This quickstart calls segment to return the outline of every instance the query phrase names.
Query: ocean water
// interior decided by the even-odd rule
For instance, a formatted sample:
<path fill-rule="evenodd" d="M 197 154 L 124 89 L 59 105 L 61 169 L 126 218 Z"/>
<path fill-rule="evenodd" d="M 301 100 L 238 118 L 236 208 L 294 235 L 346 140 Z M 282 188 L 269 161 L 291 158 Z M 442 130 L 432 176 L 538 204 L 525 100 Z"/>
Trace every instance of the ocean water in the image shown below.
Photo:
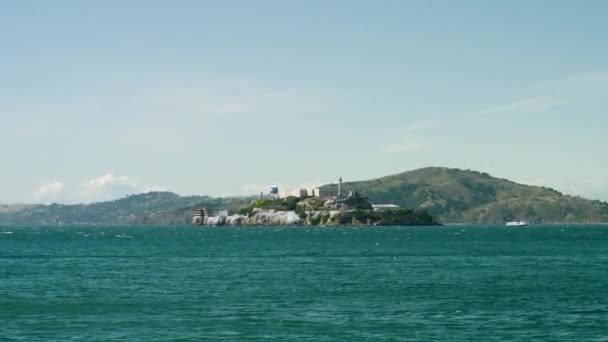
<path fill-rule="evenodd" d="M 299 228 L 278 227 L 252 228 L 141 227 L 0 227 L 0 341 L 261 341 L 265 340 L 356 341 L 608 341 L 608 226 L 552 226 L 519 228 L 468 226 L 433 227 Z"/>

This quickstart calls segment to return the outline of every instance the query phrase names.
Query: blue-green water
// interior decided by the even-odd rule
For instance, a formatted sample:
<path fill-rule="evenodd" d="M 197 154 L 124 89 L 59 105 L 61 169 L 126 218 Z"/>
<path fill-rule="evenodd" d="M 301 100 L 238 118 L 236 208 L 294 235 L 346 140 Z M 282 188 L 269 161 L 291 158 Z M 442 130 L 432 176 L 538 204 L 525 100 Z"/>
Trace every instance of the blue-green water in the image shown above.
<path fill-rule="evenodd" d="M 608 227 L 518 227 L 460 227 L 276 228 L 115 227 L 0 227 L 0 341 L 190 341 L 213 340 L 244 341 L 252 340 L 369 341 L 608 341 Z"/>

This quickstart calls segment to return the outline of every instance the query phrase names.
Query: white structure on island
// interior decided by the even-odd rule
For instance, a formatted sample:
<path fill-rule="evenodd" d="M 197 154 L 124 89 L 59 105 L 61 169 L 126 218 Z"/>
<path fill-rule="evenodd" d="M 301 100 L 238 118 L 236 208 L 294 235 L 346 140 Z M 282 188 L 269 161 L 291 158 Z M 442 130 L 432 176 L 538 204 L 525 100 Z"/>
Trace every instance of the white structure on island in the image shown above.
<path fill-rule="evenodd" d="M 280 198 L 295 197 L 301 198 L 305 198 L 309 196 L 308 194 L 308 190 L 303 188 L 297 188 L 295 189 L 288 189 L 280 192 Z"/>
<path fill-rule="evenodd" d="M 373 211 L 374 210 L 379 210 L 394 209 L 398 209 L 399 207 L 398 205 L 392 204 L 372 204 Z"/>
<path fill-rule="evenodd" d="M 209 212 L 207 208 L 195 208 L 197 209 L 193 209 L 193 213 L 192 224 L 195 225 L 204 225 L 205 223 L 205 219 L 209 216 Z"/>
<path fill-rule="evenodd" d="M 316 197 L 324 199 L 334 199 L 338 197 L 340 190 L 340 186 L 337 184 L 331 183 L 333 184 L 328 184 L 324 185 L 314 188 L 315 196 Z"/>
<path fill-rule="evenodd" d="M 310 188 L 297 188 L 280 191 L 279 196 L 280 198 L 295 197 L 302 198 L 311 197 L 315 197 L 320 198 L 326 200 L 331 200 L 338 199 L 343 197 L 343 188 L 341 176 L 338 183 L 332 183 Z"/>

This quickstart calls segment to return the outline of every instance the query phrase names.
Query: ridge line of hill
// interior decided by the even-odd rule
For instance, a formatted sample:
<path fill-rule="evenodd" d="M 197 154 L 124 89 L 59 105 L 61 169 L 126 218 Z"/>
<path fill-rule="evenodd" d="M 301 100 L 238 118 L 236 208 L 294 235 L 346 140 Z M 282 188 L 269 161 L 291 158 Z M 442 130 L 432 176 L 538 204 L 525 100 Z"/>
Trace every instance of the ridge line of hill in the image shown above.
<path fill-rule="evenodd" d="M 344 183 L 344 190 L 354 190 L 369 198 L 372 203 L 388 203 L 411 209 L 425 210 L 443 223 L 501 224 L 508 221 L 520 220 L 535 223 L 608 223 L 608 203 L 564 194 L 552 188 L 523 184 L 502 178 L 497 178 L 483 172 L 441 167 L 426 167 L 373 179 Z M 0 224 L 153 224 L 190 224 L 191 208 L 205 206 L 212 210 L 225 209 L 235 211 L 249 204 L 254 197 L 232 197 L 218 198 L 206 196 L 181 196 L 171 192 L 151 192 L 143 194 L 132 195 L 112 201 L 83 204 L 22 205 L 18 208 L 5 205 L 0 206 Z"/>

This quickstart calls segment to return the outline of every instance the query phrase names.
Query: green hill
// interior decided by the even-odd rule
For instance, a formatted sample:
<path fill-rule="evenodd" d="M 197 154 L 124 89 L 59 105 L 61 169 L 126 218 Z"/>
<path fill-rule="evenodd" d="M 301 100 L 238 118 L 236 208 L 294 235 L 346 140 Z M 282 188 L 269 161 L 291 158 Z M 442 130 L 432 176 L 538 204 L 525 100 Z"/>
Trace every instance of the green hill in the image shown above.
<path fill-rule="evenodd" d="M 228 208 L 235 209 L 250 202 L 251 198 L 214 198 L 206 196 L 182 196 L 169 192 L 151 192 L 149 193 L 128 196 L 124 198 L 112 201 L 87 204 L 64 205 L 58 204 L 27 206 L 22 210 L 0 211 L 0 224 L 84 224 L 183 224 L 190 223 L 192 214 L 191 209 L 195 207 L 207 207 L 211 209 Z"/>
<path fill-rule="evenodd" d="M 589 200 L 578 197 L 566 195 L 549 188 L 519 184 L 508 180 L 495 178 L 487 174 L 474 171 L 434 167 L 430 167 L 371 180 L 345 183 L 344 188 L 355 190 L 369 197 L 372 203 L 393 203 L 405 208 L 424 209 L 445 223 L 501 223 L 514 220 L 524 220 L 535 223 L 608 223 L 608 203 Z"/>
<path fill-rule="evenodd" d="M 514 220 L 524 220 L 534 223 L 608 223 L 608 203 L 566 195 L 549 188 L 519 184 L 508 180 L 495 178 L 485 173 L 466 170 L 431 167 L 366 181 L 344 183 L 345 190 L 355 190 L 376 204 L 396 204 L 405 209 L 423 209 L 444 223 L 501 223 Z M 145 194 L 134 195 L 113 201 L 86 204 L 64 205 L 24 205 L 14 206 L 0 205 L 0 224 L 189 224 L 193 207 L 206 207 L 212 210 L 225 209 L 235 212 L 251 203 L 252 197 L 215 198 L 206 196 L 181 196 L 168 192 L 152 192 Z"/>

